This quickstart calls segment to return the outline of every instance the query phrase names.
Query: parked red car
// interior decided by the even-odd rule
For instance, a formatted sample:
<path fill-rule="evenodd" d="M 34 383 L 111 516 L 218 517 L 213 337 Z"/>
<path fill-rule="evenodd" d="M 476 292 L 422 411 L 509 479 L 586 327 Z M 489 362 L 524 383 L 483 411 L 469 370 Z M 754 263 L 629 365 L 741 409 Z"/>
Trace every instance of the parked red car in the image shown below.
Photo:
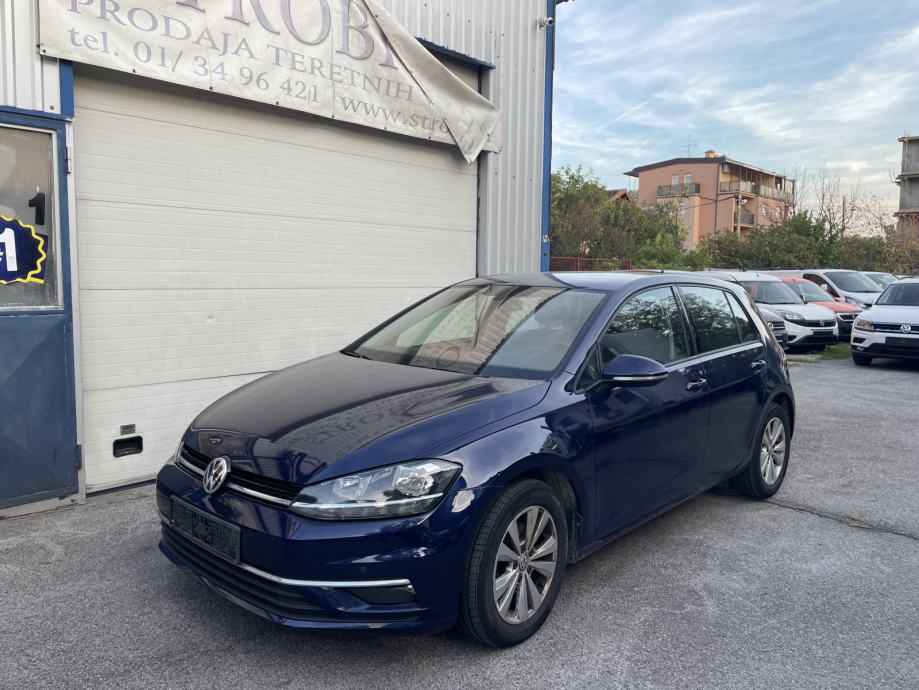
<path fill-rule="evenodd" d="M 827 307 L 837 315 L 840 342 L 849 342 L 853 323 L 856 317 L 863 309 L 846 302 L 838 301 L 812 281 L 799 277 L 778 275 L 805 303 L 814 304 Z"/>

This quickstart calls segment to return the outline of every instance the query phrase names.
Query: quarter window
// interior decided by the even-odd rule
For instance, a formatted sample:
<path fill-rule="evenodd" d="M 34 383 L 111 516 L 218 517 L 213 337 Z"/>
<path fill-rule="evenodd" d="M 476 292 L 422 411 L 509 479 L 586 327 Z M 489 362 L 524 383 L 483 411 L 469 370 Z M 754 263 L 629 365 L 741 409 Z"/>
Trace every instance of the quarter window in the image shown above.
<path fill-rule="evenodd" d="M 703 353 L 739 345 L 741 341 L 740 332 L 726 293 L 720 289 L 694 286 L 681 288 L 688 312 L 694 327 L 699 353 Z"/>
<path fill-rule="evenodd" d="M 644 356 L 665 365 L 689 356 L 689 344 L 681 312 L 671 288 L 665 287 L 645 291 L 631 297 L 622 305 L 599 342 L 601 366 L 605 367 L 617 356 L 625 354 Z"/>

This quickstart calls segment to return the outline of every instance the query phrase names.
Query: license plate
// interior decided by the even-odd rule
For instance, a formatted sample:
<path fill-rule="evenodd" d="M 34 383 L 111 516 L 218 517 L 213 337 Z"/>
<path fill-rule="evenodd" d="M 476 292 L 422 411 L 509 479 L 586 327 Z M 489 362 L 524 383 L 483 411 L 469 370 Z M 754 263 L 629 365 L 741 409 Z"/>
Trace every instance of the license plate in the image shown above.
<path fill-rule="evenodd" d="M 172 511 L 171 526 L 188 539 L 208 550 L 224 558 L 234 562 L 239 562 L 240 530 L 237 526 L 225 522 L 191 507 L 173 498 L 171 507 Z"/>
<path fill-rule="evenodd" d="M 886 344 L 891 345 L 895 345 L 899 347 L 914 348 L 919 349 L 919 338 L 891 337 L 886 337 Z"/>

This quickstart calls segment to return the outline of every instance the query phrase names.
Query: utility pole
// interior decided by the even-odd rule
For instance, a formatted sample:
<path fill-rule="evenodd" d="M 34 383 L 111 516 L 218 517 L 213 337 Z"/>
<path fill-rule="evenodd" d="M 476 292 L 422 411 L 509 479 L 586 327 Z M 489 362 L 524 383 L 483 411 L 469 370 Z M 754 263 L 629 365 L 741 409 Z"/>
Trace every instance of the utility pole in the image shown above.
<path fill-rule="evenodd" d="M 742 200 L 743 198 L 739 191 L 735 198 L 736 202 L 735 216 L 736 220 L 736 232 L 738 236 L 741 234 L 741 226 Z"/>

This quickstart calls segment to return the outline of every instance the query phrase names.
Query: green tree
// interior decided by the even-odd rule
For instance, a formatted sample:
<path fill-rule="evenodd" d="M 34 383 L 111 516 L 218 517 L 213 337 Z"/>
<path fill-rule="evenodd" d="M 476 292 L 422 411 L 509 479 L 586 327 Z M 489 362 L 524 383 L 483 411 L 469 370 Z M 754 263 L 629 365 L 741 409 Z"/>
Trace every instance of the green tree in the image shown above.
<path fill-rule="evenodd" d="M 556 256 L 598 256 L 595 251 L 603 231 L 603 216 L 609 203 L 605 189 L 596 176 L 592 172 L 581 167 L 573 168 L 565 166 L 552 175 L 551 182 L 552 187 L 549 240 L 552 254 Z"/>

